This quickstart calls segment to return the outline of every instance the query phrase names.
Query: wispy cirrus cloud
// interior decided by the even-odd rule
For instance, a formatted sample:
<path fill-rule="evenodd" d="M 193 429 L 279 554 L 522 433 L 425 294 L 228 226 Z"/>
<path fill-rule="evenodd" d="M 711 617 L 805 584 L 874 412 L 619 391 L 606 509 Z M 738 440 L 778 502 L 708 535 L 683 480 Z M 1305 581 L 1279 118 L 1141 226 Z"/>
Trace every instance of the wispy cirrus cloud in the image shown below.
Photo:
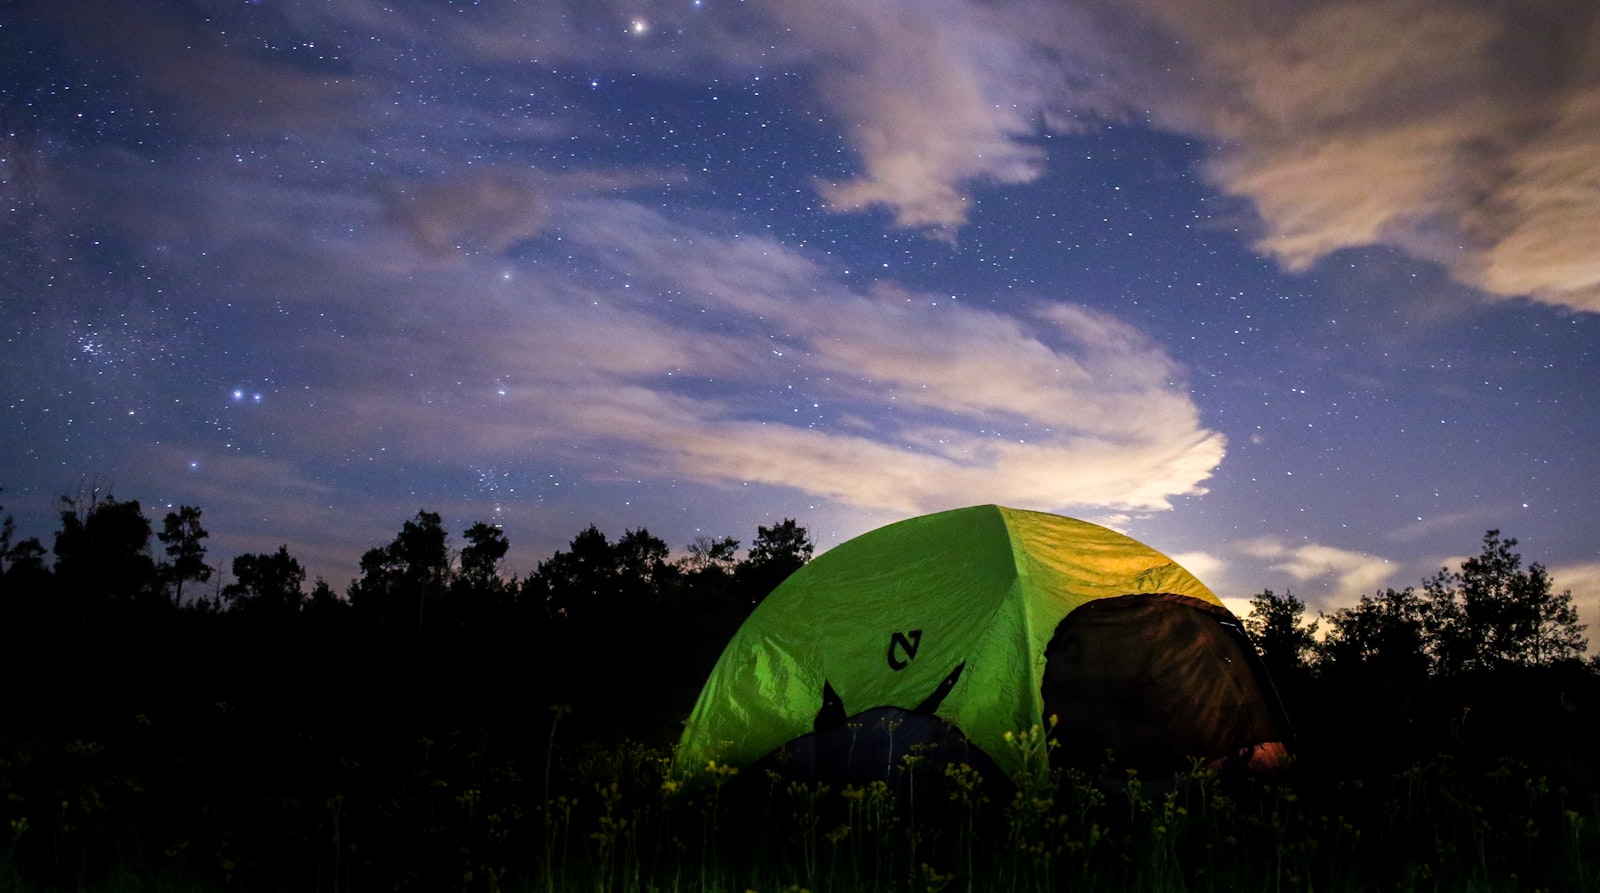
<path fill-rule="evenodd" d="M 1198 492 L 1225 452 L 1225 439 L 1201 425 L 1198 409 L 1177 384 L 1183 373 L 1151 340 L 1111 316 L 1041 297 L 1034 313 L 1002 314 L 896 288 L 861 294 L 833 280 L 829 268 L 770 239 L 717 236 L 621 201 L 574 200 L 562 204 L 563 244 L 575 251 L 581 276 L 521 269 L 508 280 L 484 273 L 469 300 L 478 310 L 475 324 L 444 335 L 431 354 L 452 364 L 449 376 L 465 381 L 514 381 L 497 399 L 441 399 L 375 408 L 405 361 L 388 349 L 354 352 L 375 369 L 340 377 L 372 382 L 365 413 L 405 415 L 409 432 L 449 431 L 458 451 L 478 437 L 616 457 L 625 468 L 727 486 L 755 480 L 855 505 L 908 511 L 995 500 L 1044 506 L 1100 505 L 1148 510 L 1167 507 L 1172 495 Z M 412 285 L 401 293 L 422 306 L 396 308 L 397 314 L 426 327 L 425 290 Z M 473 414 L 470 424 L 449 424 L 457 414 Z M 438 447 L 424 434 L 421 451 Z"/>
<path fill-rule="evenodd" d="M 768 238 L 714 231 L 626 199 L 597 195 L 570 180 L 534 181 L 491 169 L 472 176 L 428 180 L 420 201 L 397 212 L 394 198 L 356 183 L 343 190 L 222 173 L 170 223 L 182 227 L 195 282 L 207 281 L 211 256 L 228 256 L 230 274 L 274 301 L 256 308 L 258 345 L 233 351 L 278 366 L 268 399 L 229 420 L 235 444 L 294 466 L 281 480 L 321 481 L 330 466 L 500 468 L 555 462 L 578 477 L 686 480 L 718 490 L 759 483 L 865 512 L 913 513 L 987 501 L 1047 509 L 1163 510 L 1175 496 L 1200 493 L 1227 450 L 1225 437 L 1205 425 L 1184 384 L 1184 369 L 1134 326 L 1061 295 L 1042 294 L 1007 312 L 883 282 L 867 288 L 849 285 L 824 258 Z M 205 472 L 213 481 L 253 466 L 204 452 Z M 346 492 L 316 496 L 331 505 L 371 496 Z M 317 320 L 282 330 L 271 319 Z"/>

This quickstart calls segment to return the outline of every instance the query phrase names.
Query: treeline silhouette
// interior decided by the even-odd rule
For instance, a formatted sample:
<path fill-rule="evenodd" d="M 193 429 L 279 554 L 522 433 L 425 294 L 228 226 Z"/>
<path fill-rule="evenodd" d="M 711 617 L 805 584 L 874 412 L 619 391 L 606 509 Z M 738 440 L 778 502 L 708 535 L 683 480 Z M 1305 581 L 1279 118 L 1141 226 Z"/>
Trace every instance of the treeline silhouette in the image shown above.
<path fill-rule="evenodd" d="M 665 744 L 676 736 L 722 647 L 755 604 L 813 553 L 808 531 L 791 520 L 760 528 L 747 551 L 733 537 L 699 539 L 675 560 L 667 544 L 641 527 L 613 540 L 591 525 L 522 579 L 506 574 L 501 563 L 510 543 L 497 526 L 475 523 L 456 546 L 436 514 L 421 510 L 388 542 L 361 556 L 359 577 L 342 593 L 321 579 L 306 587 L 305 570 L 286 548 L 233 558 L 230 582 L 215 587 L 200 508 L 181 507 L 154 529 L 139 503 L 106 496 L 64 501 L 52 546 L 19 534 L 9 517 L 0 531 L 0 861 L 5 862 L 5 823 L 10 821 L 19 859 L 90 880 L 109 852 L 138 865 L 193 852 L 204 865 L 266 863 L 329 833 L 332 796 L 345 806 L 337 820 L 379 841 L 410 871 L 452 857 L 415 820 L 435 791 L 415 791 L 420 767 L 451 780 L 451 796 L 491 767 L 528 777 L 548 756 L 554 704 L 562 706 L 564 740 L 600 743 L 630 739 Z M 83 865 L 63 864 L 63 849 L 96 854 Z"/>
<path fill-rule="evenodd" d="M 507 535 L 493 524 L 472 524 L 455 541 L 435 513 L 420 511 L 388 542 L 361 555 L 359 576 L 342 592 L 307 574 L 288 549 L 233 557 L 226 583 L 207 559 L 202 511 L 185 505 L 153 525 L 138 502 L 96 495 L 64 501 L 50 548 L 5 519 L 0 535 L 0 820 L 9 824 L 17 870 L 47 890 L 91 887 L 106 862 L 203 866 L 206 880 L 267 888 L 295 886 L 327 865 L 326 840 L 334 840 L 336 878 L 358 875 L 385 889 L 424 883 L 460 869 L 440 803 L 482 818 L 472 798 L 496 791 L 499 822 L 530 822 L 527 803 L 549 802 L 556 724 L 569 761 L 583 759 L 584 747 L 671 746 L 721 648 L 756 604 L 813 555 L 809 532 L 791 519 L 759 529 L 747 550 L 734 538 L 699 538 L 675 558 L 669 545 L 640 527 L 614 539 L 591 525 L 522 578 L 506 573 Z M 1490 772 L 1509 759 L 1596 807 L 1600 793 L 1592 751 L 1600 726 L 1600 685 L 1569 592 L 1556 592 L 1542 565 L 1522 566 L 1514 541 L 1488 532 L 1481 555 L 1404 591 L 1386 590 L 1310 623 L 1293 594 L 1262 591 L 1245 623 L 1275 678 L 1294 728 L 1302 775 L 1313 788 L 1349 773 L 1370 778 L 1445 753 L 1465 772 Z M 477 827 L 474 839 L 495 840 L 495 829 Z"/>
<path fill-rule="evenodd" d="M 286 548 L 232 558 L 230 582 L 212 587 L 201 509 L 187 505 L 167 514 L 156 531 L 137 502 L 96 495 L 62 500 L 61 525 L 48 552 L 37 536 L 20 540 L 9 516 L 0 530 L 0 616 L 9 678 L 29 683 L 11 687 L 5 715 L 13 721 L 76 721 L 141 709 L 186 695 L 257 700 L 311 715 L 343 716 L 357 698 L 399 716 L 418 711 L 508 719 L 524 709 L 546 725 L 545 704 L 565 703 L 596 733 L 667 734 L 682 720 L 725 642 L 756 603 L 813 554 L 809 533 L 792 519 L 761 528 L 742 558 L 738 539 L 701 537 L 675 560 L 667 543 L 639 527 L 614 540 L 591 525 L 521 579 L 501 567 L 510 545 L 501 527 L 482 522 L 469 526 L 457 548 L 436 513 L 420 511 L 388 542 L 361 555 L 360 574 L 342 593 L 320 578 L 307 590 L 305 570 Z"/>
<path fill-rule="evenodd" d="M 1361 596 L 1356 604 L 1308 619 L 1304 602 L 1289 592 L 1263 591 L 1253 597 L 1245 625 L 1297 726 L 1300 753 L 1336 765 L 1372 767 L 1403 765 L 1424 756 L 1446 752 L 1484 770 L 1503 757 L 1526 757 L 1556 776 L 1574 780 L 1593 793 L 1600 764 L 1591 757 L 1600 731 L 1600 655 L 1585 659 L 1588 642 L 1570 590 L 1557 590 L 1543 564 L 1523 565 L 1516 541 L 1490 529 L 1484 536 L 1479 554 L 1421 581 L 1421 587 L 1389 588 Z"/>

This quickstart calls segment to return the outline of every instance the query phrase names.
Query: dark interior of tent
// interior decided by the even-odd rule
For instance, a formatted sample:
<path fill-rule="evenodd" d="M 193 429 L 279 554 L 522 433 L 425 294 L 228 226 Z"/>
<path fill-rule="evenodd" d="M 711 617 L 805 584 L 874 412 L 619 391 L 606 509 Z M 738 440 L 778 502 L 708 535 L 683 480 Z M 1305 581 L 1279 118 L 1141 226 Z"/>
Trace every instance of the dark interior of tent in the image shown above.
<path fill-rule="evenodd" d="M 966 663 L 956 665 L 945 678 L 912 709 L 884 705 L 851 714 L 831 684 L 825 681 L 812 733 L 794 739 L 756 762 L 750 775 L 761 777 L 769 768 L 788 778 L 822 782 L 840 788 L 846 785 L 863 786 L 882 780 L 898 789 L 907 782 L 908 756 L 930 765 L 965 764 L 992 781 L 1005 782 L 1005 776 L 988 755 L 974 745 L 959 729 L 937 716 L 935 712 L 960 679 Z"/>
<path fill-rule="evenodd" d="M 1110 765 L 1159 772 L 1185 771 L 1197 760 L 1217 768 L 1271 768 L 1269 754 L 1281 754 L 1288 728 L 1276 691 L 1237 619 L 1219 607 L 1186 596 L 1137 594 L 1092 601 L 1076 609 L 1060 623 L 1046 649 L 1046 665 L 1041 688 L 1045 717 L 1056 716 L 1054 763 L 1088 770 Z"/>

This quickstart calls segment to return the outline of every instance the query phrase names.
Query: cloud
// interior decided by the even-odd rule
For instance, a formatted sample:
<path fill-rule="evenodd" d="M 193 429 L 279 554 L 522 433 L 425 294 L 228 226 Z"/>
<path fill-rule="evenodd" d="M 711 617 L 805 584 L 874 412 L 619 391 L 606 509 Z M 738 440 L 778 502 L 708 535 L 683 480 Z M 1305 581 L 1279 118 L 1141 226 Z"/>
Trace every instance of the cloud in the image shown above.
<path fill-rule="evenodd" d="M 815 184 L 830 208 L 844 212 L 886 208 L 897 225 L 947 237 L 967 219 L 972 184 L 1028 182 L 1042 172 L 1043 152 L 1028 140 L 1036 134 L 1046 76 L 1025 69 L 1041 65 L 1027 41 L 1005 23 L 1008 7 L 951 0 L 863 4 L 831 0 L 692 9 L 688 6 L 653 9 L 645 36 L 630 29 L 640 10 L 621 1 L 586 4 L 582 16 L 544 4 L 521 4 L 441 24 L 437 38 L 474 57 L 522 67 L 529 59 L 641 71 L 692 79 L 805 75 L 804 106 L 822 112 L 842 135 L 862 167 L 856 174 L 819 176 Z"/>
<path fill-rule="evenodd" d="M 1354 603 L 1360 595 L 1378 591 L 1394 573 L 1394 567 L 1388 559 L 1364 553 L 1313 543 L 1289 543 L 1275 537 L 1264 537 L 1234 544 L 1233 548 L 1249 557 L 1266 561 L 1271 570 L 1288 575 L 1298 584 L 1308 584 L 1320 587 L 1326 594 L 1317 600 L 1322 610 Z"/>
<path fill-rule="evenodd" d="M 1201 580 L 1220 575 L 1226 569 L 1226 563 L 1222 558 L 1207 552 L 1196 552 L 1176 553 L 1169 556 L 1174 561 Z"/>
<path fill-rule="evenodd" d="M 1240 619 L 1246 618 L 1252 612 L 1251 596 L 1237 596 L 1230 593 L 1249 590 L 1234 585 L 1229 572 L 1235 569 L 1231 563 L 1222 557 L 1206 552 L 1184 552 L 1169 556 L 1180 566 L 1187 570 L 1209 588 L 1230 612 Z"/>
<path fill-rule="evenodd" d="M 386 534 L 417 509 L 407 501 L 384 504 L 384 511 L 374 511 L 375 495 L 361 499 L 318 477 L 313 463 L 306 463 L 304 455 L 260 457 L 195 442 L 138 446 L 124 452 L 113 467 L 117 497 L 140 499 L 144 514 L 159 531 L 164 515 L 182 505 L 199 506 L 203 512 L 202 525 L 211 533 L 206 542 L 209 563 L 225 572 L 221 581 L 214 576 L 203 592 L 225 584 L 232 558 L 240 554 L 270 552 L 287 543 L 312 577 L 323 576 L 337 589 L 341 590 L 362 551 L 385 541 Z"/>
<path fill-rule="evenodd" d="M 1383 244 L 1442 265 L 1462 281 L 1501 296 L 1521 296 L 1581 310 L 1600 311 L 1600 244 L 1589 222 L 1600 213 L 1600 56 L 1592 5 L 1580 2 L 1489 4 L 1338 0 L 1289 6 L 1237 0 L 1222 4 L 1133 2 L 1109 5 L 1096 49 L 1074 40 L 1073 52 L 1125 54 L 1127 78 L 1094 86 L 1096 104 L 1145 110 L 1157 126 L 1202 136 L 1212 145 L 1205 171 L 1219 187 L 1252 199 L 1265 227 L 1256 247 L 1296 270 L 1342 248 Z"/>
<path fill-rule="evenodd" d="M 1471 261 L 1481 286 L 1500 294 L 1528 293 L 1540 300 L 1600 313 L 1600 237 L 1595 237 L 1593 223 L 1600 206 L 1600 150 L 1596 147 L 1600 128 L 1600 86 L 1594 86 L 1587 92 L 1571 97 L 1539 140 L 1518 147 L 1512 157 L 1510 173 L 1495 198 L 1497 212 L 1482 224 L 1491 236 L 1482 258 Z"/>
<path fill-rule="evenodd" d="M 786 0 L 757 7 L 730 9 L 708 19 L 672 14 L 668 28 L 679 39 L 654 50 L 648 43 L 625 47 L 630 58 L 649 60 L 657 69 L 702 77 L 708 69 L 741 77 L 777 71 L 804 76 L 802 107 L 820 110 L 819 120 L 839 133 L 860 169 L 845 175 L 819 175 L 814 182 L 828 209 L 840 213 L 887 210 L 894 225 L 953 242 L 973 211 L 974 192 L 981 187 L 1029 183 L 1043 174 L 1048 156 L 1041 141 L 1046 129 L 1071 130 L 1085 126 L 1077 116 L 1119 105 L 1082 91 L 1066 96 L 1065 85 L 1104 76 L 1100 59 L 1081 60 L 1062 36 L 1088 33 L 1094 17 L 1075 5 L 1023 0 L 895 0 L 866 4 L 842 0 Z M 611 21 L 623 21 L 619 5 L 608 10 Z M 578 35 L 568 45 L 586 44 Z"/>
<path fill-rule="evenodd" d="M 795 77 L 789 95 L 837 130 L 860 167 L 849 174 L 819 173 L 815 188 L 835 211 L 887 210 L 897 225 L 954 241 L 980 188 L 1037 180 L 1047 163 L 1039 135 L 1127 119 L 1194 137 L 1207 148 L 1202 170 L 1216 187 L 1251 200 L 1260 219 L 1256 248 L 1294 271 L 1342 249 L 1383 244 L 1440 265 L 1460 281 L 1493 294 L 1600 313 L 1600 242 L 1591 223 L 1600 213 L 1600 50 L 1592 4 L 1582 0 L 1434 3 L 1418 0 L 1321 0 L 1287 5 L 1254 0 L 1201 3 L 1113 0 L 1073 4 L 1038 2 L 788 0 L 753 8 L 657 10 L 647 38 L 629 32 L 638 9 L 619 1 L 585 5 L 507 4 L 444 20 L 396 14 L 373 4 L 233 11 L 238 27 L 272 36 L 277 52 L 240 53 L 219 35 L 167 15 L 109 16 L 98 6 L 78 1 L 37 11 L 76 40 L 138 72 L 139 89 L 174 100 L 156 111 L 182 110 L 189 124 L 240 133 L 349 132 L 352 121 L 419 163 L 437 154 L 408 116 L 382 113 L 407 61 L 383 48 L 408 44 L 431 60 L 467 59 L 484 74 L 478 97 L 451 115 L 509 141 L 542 141 L 596 124 L 554 86 L 535 101 L 495 90 L 546 67 L 649 71 L 659 78 L 754 77 L 778 70 Z M 429 252 L 453 250 L 457 236 L 495 246 L 538 219 L 538 196 L 505 179 L 429 180 L 443 206 L 420 209 L 390 193 L 395 216 Z M 381 40 L 346 45 L 324 39 L 328 33 L 369 33 Z M 315 36 L 325 48 L 312 57 L 288 51 Z M 490 209 L 473 231 L 461 209 Z"/>
<path fill-rule="evenodd" d="M 1028 183 L 1043 171 L 1044 152 L 1029 141 L 1037 134 L 1049 73 L 1024 31 L 1007 22 L 1014 7 L 950 0 L 856 3 L 845 0 L 792 0 L 749 8 L 734 6 L 697 11 L 687 6 L 653 9 L 646 37 L 629 27 L 641 12 L 623 1 L 588 3 L 582 16 L 545 4 L 511 5 L 468 18 L 438 23 L 438 39 L 473 57 L 524 66 L 529 58 L 592 66 L 597 62 L 688 78 L 760 76 L 769 72 L 804 72 L 810 82 L 806 102 L 829 115 L 862 167 L 856 175 L 818 177 L 815 185 L 830 209 L 841 212 L 887 209 L 898 226 L 950 238 L 971 211 L 971 187 L 980 183 Z M 391 21 L 377 25 L 390 32 L 402 27 Z"/>
<path fill-rule="evenodd" d="M 1090 505 L 1128 506 L 1143 509 L 1166 508 L 1175 487 L 1193 490 L 1220 457 L 1220 443 L 1214 439 L 1178 446 L 1150 445 L 1131 451 L 1074 443 L 971 445 L 959 455 L 929 451 L 913 439 L 889 440 L 798 427 L 745 422 L 704 423 L 689 416 L 650 412 L 660 406 L 652 399 L 617 413 L 618 406 L 588 407 L 579 417 L 597 432 L 596 412 L 612 422 L 626 421 L 630 434 L 646 439 L 634 443 L 628 467 L 642 473 L 667 467 L 672 473 L 711 484 L 728 485 L 748 481 L 778 485 L 856 507 L 890 509 L 909 514 L 984 502 L 1055 508 Z"/>
<path fill-rule="evenodd" d="M 1016 88 L 1033 80 L 1010 78 L 1018 61 L 1027 57 L 1027 43 L 988 20 L 982 5 L 947 1 L 932 3 L 792 3 L 781 6 L 778 17 L 804 40 L 823 48 L 830 63 L 818 68 L 819 96 L 847 126 L 846 138 L 863 163 L 864 173 L 854 178 L 819 182 L 820 192 L 835 210 L 890 209 L 898 226 L 933 231 L 951 230 L 966 221 L 970 202 L 963 187 L 974 182 L 1022 183 L 1041 174 L 1044 153 L 1026 140 L 1037 131 L 1036 104 L 1017 101 Z"/>
<path fill-rule="evenodd" d="M 817 186 L 833 210 L 888 209 L 897 225 L 952 239 L 970 213 L 974 191 L 986 185 L 1031 182 L 1044 170 L 1037 135 L 1129 119 L 1198 138 L 1207 148 L 1202 171 L 1218 188 L 1251 200 L 1261 220 L 1255 247 L 1291 270 L 1302 270 L 1340 249 L 1384 244 L 1442 266 L 1460 281 L 1493 294 L 1600 313 L 1600 243 L 1591 223 L 1600 213 L 1600 48 L 1592 5 L 1583 1 L 1437 4 L 1415 0 L 1330 0 L 1286 5 L 1254 0 L 1195 3 L 1125 0 L 1077 4 L 951 0 L 863 4 L 806 0 L 773 5 L 770 22 L 744 18 L 745 29 L 706 37 L 724 65 L 800 64 L 815 81 L 814 101 L 832 115 L 862 167 L 854 176 L 820 179 Z M 783 50 L 753 55 L 751 31 L 781 31 Z"/>
<path fill-rule="evenodd" d="M 1202 424 L 1175 362 L 1138 330 L 1106 314 L 1042 296 L 1029 313 L 1005 314 L 887 285 L 865 293 L 847 288 L 814 259 L 769 239 L 716 235 L 624 200 L 571 197 L 560 202 L 563 264 L 475 256 L 445 272 L 391 236 L 360 252 L 321 244 L 346 262 L 337 279 L 286 291 L 323 305 L 345 292 L 383 300 L 384 310 L 364 304 L 363 331 L 303 343 L 300 362 L 325 383 L 315 414 L 296 408 L 278 436 L 319 452 L 371 451 L 373 443 L 420 461 L 443 454 L 486 465 L 550 460 L 594 474 L 693 481 L 714 487 L 773 485 L 864 510 L 925 511 L 987 501 L 1054 510 L 1075 506 L 1144 511 L 1166 509 L 1174 495 L 1199 493 L 1225 453 L 1225 438 Z M 342 264 L 324 260 L 295 265 L 324 277 Z"/>
<path fill-rule="evenodd" d="M 181 9 L 161 4 L 145 4 L 135 9 L 82 0 L 26 4 L 37 21 L 54 25 L 69 42 L 82 46 L 92 56 L 135 72 L 130 88 L 151 124 L 166 119 L 176 109 L 196 129 L 223 128 L 233 133 L 272 134 L 291 128 L 330 131 L 343 128 L 360 116 L 362 86 L 347 65 L 329 58 L 326 50 L 303 59 L 260 52 L 242 52 L 230 38 L 228 25 L 208 17 L 184 19 Z M 277 17 L 269 16 L 244 26 L 258 33 L 258 44 L 271 45 Z M 164 101 L 149 102 L 152 95 Z"/>
<path fill-rule="evenodd" d="M 219 171 L 162 226 L 188 247 L 173 269 L 206 294 L 214 257 L 228 258 L 229 287 L 272 298 L 231 310 L 262 342 L 235 355 L 273 357 L 292 350 L 293 364 L 273 363 L 271 398 L 228 424 L 235 445 L 308 467 L 328 462 L 513 467 L 556 463 L 580 476 L 689 481 L 715 488 L 772 486 L 864 511 L 905 513 L 987 502 L 1054 510 L 1148 511 L 1168 509 L 1174 496 L 1200 493 L 1225 454 L 1226 438 L 1203 425 L 1180 368 L 1154 341 L 1115 317 L 1046 294 L 1011 314 L 885 282 L 864 291 L 846 286 L 819 257 L 767 238 L 722 234 L 625 199 L 534 189 L 532 181 L 490 169 L 471 177 L 406 187 L 416 204 L 400 210 L 357 183 L 340 193 L 301 182 L 262 181 Z M 479 226 L 476 207 L 506 207 L 507 212 Z M 479 244 L 442 265 L 433 252 Z M 559 240 L 537 227 L 559 218 Z"/>
<path fill-rule="evenodd" d="M 1032 138 L 1043 122 L 1055 129 L 1080 129 L 1085 121 L 1130 118 L 1205 140 L 1204 172 L 1219 188 L 1251 199 L 1262 221 L 1257 249 L 1296 271 L 1339 249 L 1384 244 L 1442 266 L 1460 281 L 1492 293 L 1600 313 L 1600 153 L 1600 20 L 1585 1 L 1438 4 L 1416 0 L 1330 0 L 1285 5 L 1254 0 L 1196 3 L 1132 0 L 1082 5 L 950 2 L 913 5 L 785 5 L 785 20 L 805 38 L 847 60 L 821 75 L 825 95 L 866 168 L 863 177 L 825 185 L 825 194 L 839 207 L 885 205 L 904 227 L 956 227 L 964 220 L 971 190 L 979 184 L 1029 182 L 1043 167 Z"/>
<path fill-rule="evenodd" d="M 538 234 L 548 219 L 547 203 L 529 175 L 498 169 L 458 174 L 447 179 L 387 184 L 381 196 L 387 218 L 404 230 L 422 251 L 441 258 L 472 251 L 503 252 L 518 240 Z"/>
<path fill-rule="evenodd" d="M 1482 530 L 1494 528 L 1501 511 L 1496 507 L 1475 505 L 1470 509 L 1420 518 L 1390 531 L 1389 537 L 1399 542 L 1410 543 L 1427 540 L 1436 540 L 1444 535 L 1465 532 L 1468 537 L 1480 535 Z"/>
<path fill-rule="evenodd" d="M 1201 426 L 1197 409 L 1177 384 L 1182 372 L 1150 339 L 1111 317 L 1057 301 L 1020 316 L 992 313 L 936 296 L 885 288 L 864 295 L 828 283 L 827 271 L 768 239 L 716 239 L 627 205 L 604 208 L 593 228 L 573 223 L 566 231 L 597 253 L 617 254 L 651 294 L 685 295 L 723 325 L 715 352 L 700 352 L 694 370 L 746 378 L 747 393 L 727 388 L 718 399 L 633 403 L 669 384 L 659 377 L 620 406 L 602 397 L 584 404 L 587 412 L 628 419 L 640 450 L 691 478 L 774 483 L 865 506 L 921 510 L 990 500 L 1057 507 L 1083 505 L 1146 509 L 1166 508 L 1171 494 L 1196 492 L 1223 456 L 1224 439 Z M 705 317 L 698 312 L 682 330 L 656 323 L 655 339 L 677 340 L 676 364 L 706 337 Z M 766 404 L 798 387 L 798 413 L 801 422 L 779 422 Z M 651 284 L 665 271 L 671 280 Z"/>

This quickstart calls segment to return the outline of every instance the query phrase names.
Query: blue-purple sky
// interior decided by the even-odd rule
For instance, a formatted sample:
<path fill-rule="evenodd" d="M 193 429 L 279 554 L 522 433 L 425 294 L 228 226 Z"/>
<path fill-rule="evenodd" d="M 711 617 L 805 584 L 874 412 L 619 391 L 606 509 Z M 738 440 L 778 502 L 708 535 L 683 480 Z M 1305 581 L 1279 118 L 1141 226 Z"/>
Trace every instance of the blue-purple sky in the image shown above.
<path fill-rule="evenodd" d="M 214 562 L 280 545 L 342 590 L 364 549 L 387 542 L 419 508 L 440 512 L 454 535 L 479 519 L 501 523 L 514 547 L 506 570 L 523 575 L 591 522 L 614 536 L 641 526 L 680 549 L 702 534 L 752 540 L 757 525 L 795 517 L 824 548 L 896 518 L 981 502 L 1053 511 L 1112 525 L 1176 557 L 1225 597 L 1288 588 L 1325 611 L 1383 586 L 1411 586 L 1502 529 L 1600 624 L 1600 15 L 1593 2 L 1271 2 L 1267 0 L 675 0 L 451 3 L 21 1 L 0 12 L 0 504 L 48 545 L 59 497 L 100 485 L 159 519 L 171 506 L 200 505 Z"/>

